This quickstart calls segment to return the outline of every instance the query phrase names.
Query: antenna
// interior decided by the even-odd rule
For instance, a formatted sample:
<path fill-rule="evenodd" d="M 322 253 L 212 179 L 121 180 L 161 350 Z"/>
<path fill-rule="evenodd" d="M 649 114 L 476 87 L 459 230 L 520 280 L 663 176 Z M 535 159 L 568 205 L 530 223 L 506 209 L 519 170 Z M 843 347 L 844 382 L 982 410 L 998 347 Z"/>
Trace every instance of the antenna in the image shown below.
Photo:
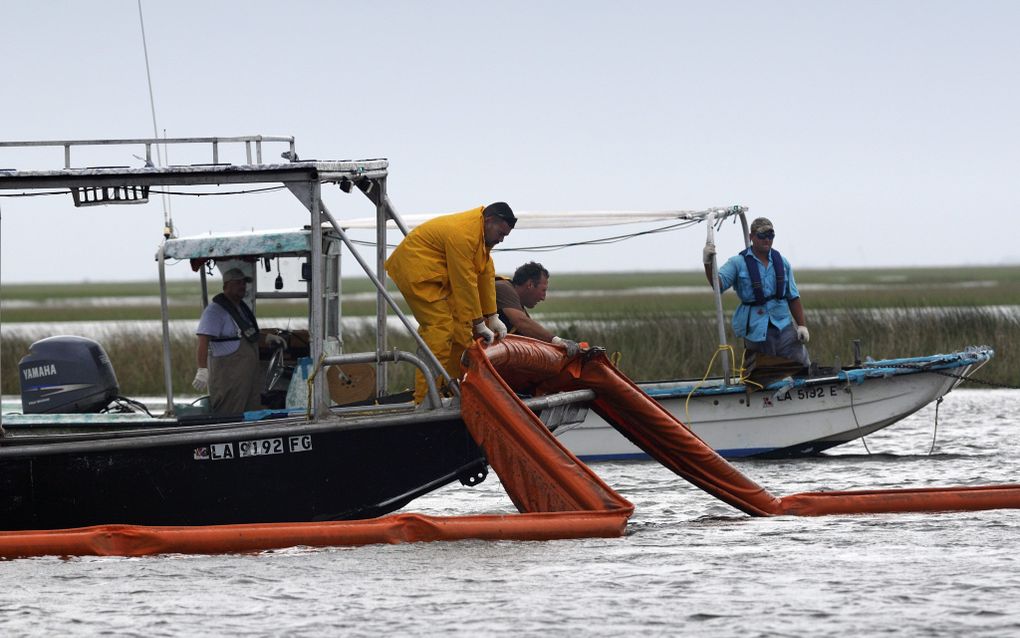
<path fill-rule="evenodd" d="M 150 102 L 154 138 L 159 138 L 153 89 L 145 31 L 141 0 L 137 0 L 146 72 Z M 168 196 L 164 191 L 161 195 L 164 217 L 164 237 L 169 238 L 174 235 L 173 223 L 171 218 L 169 200 Z M 163 162 L 159 144 L 156 143 L 157 166 L 162 166 Z M 166 136 L 164 131 L 164 140 Z"/>
<path fill-rule="evenodd" d="M 3 410 L 0 408 L 0 435 L 4 434 L 3 423 Z M 0 206 L 0 242 L 2 242 L 2 206 Z M 0 348 L 0 370 L 2 370 L 2 348 Z M 0 268 L 0 285 L 2 285 L 2 268 Z M 0 315 L 0 325 L 2 325 L 2 315 Z M 0 373 L 0 383 L 3 377 Z M 0 264 L 2 264 L 2 260 L 0 260 Z M 1 391 L 0 395 L 2 395 Z"/>

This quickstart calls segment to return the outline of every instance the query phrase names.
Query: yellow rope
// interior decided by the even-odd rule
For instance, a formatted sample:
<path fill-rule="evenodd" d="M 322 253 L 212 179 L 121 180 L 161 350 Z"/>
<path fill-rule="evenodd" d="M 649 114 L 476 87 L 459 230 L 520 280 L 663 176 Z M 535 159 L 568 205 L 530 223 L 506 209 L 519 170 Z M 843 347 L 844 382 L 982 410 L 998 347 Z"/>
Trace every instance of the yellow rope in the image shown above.
<path fill-rule="evenodd" d="M 756 386 L 760 390 L 764 390 L 764 385 L 749 379 L 749 377 L 745 376 L 747 371 L 744 365 L 745 364 L 746 348 L 742 354 L 738 377 L 738 383 Z"/>
<path fill-rule="evenodd" d="M 739 368 L 735 366 L 735 353 L 733 347 L 727 344 L 718 346 L 711 359 L 702 378 L 691 390 L 687 395 L 684 406 L 684 422 L 689 421 L 689 401 L 694 392 L 704 384 L 710 374 L 717 356 L 722 351 L 728 352 L 731 360 L 731 367 L 733 368 L 739 384 L 748 384 L 756 386 L 760 389 L 764 389 L 763 385 L 749 379 L 746 375 L 747 371 L 744 366 L 745 362 L 746 350 L 742 352 L 741 360 Z"/>
<path fill-rule="evenodd" d="M 610 357 L 610 361 L 614 367 L 619 368 L 619 363 L 623 354 L 619 351 L 615 351 Z"/>
<path fill-rule="evenodd" d="M 719 345 L 713 354 L 707 367 L 705 373 L 701 379 L 691 390 L 687 395 L 684 406 L 684 422 L 689 421 L 689 415 L 688 408 L 690 399 L 693 394 L 707 379 L 713 367 L 715 361 L 720 352 L 725 351 L 729 353 L 731 360 L 731 368 L 735 363 L 735 354 L 732 346 L 728 345 Z"/>
<path fill-rule="evenodd" d="M 322 353 L 316 365 L 312 369 L 311 373 L 306 381 L 307 387 L 307 393 L 306 418 L 311 419 L 313 411 L 313 385 L 315 377 L 322 367 L 322 364 L 326 354 Z"/>

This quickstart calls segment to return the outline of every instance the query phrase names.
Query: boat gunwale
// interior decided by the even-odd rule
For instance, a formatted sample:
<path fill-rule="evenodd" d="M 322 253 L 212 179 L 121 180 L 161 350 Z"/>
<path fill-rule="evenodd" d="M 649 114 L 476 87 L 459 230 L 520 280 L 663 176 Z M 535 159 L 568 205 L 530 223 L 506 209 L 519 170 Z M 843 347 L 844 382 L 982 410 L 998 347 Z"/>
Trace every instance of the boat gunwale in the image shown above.
<path fill-rule="evenodd" d="M 80 450 L 94 451 L 118 449 L 122 447 L 173 445 L 195 441 L 201 443 L 216 443 L 244 439 L 307 434 L 321 434 L 341 431 L 364 430 L 403 426 L 409 424 L 462 420 L 459 405 L 426 410 L 416 410 L 408 403 L 406 412 L 367 411 L 355 416 L 335 414 L 310 422 L 305 415 L 275 418 L 258 421 L 237 421 L 152 428 L 137 427 L 120 430 L 57 434 L 24 434 L 0 438 L 0 459 L 46 454 L 73 453 Z M 575 403 L 586 403 L 595 397 L 590 389 L 522 399 L 533 411 Z"/>
<path fill-rule="evenodd" d="M 862 383 L 869 379 L 943 371 L 987 363 L 994 355 L 994 350 L 986 346 L 952 353 L 926 356 L 883 360 L 862 363 L 861 367 L 847 368 L 831 375 L 812 377 L 791 377 L 773 382 L 756 391 L 763 392 L 785 391 L 794 388 L 841 383 Z M 643 390 L 652 397 L 657 399 L 681 397 L 689 395 L 700 396 L 723 395 L 747 392 L 748 388 L 745 384 L 724 384 L 722 377 L 711 377 L 701 381 L 689 379 L 639 382 Z"/>

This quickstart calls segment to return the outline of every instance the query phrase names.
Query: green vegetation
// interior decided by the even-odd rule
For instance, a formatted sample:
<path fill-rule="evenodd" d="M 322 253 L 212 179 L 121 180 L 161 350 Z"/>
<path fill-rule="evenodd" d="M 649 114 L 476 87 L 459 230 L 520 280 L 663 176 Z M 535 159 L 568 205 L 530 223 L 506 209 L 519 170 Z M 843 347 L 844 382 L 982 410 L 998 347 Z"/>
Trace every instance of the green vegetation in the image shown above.
<path fill-rule="evenodd" d="M 162 337 L 159 333 L 132 333 L 102 338 L 101 342 L 110 359 L 116 373 L 121 394 L 129 397 L 164 395 Z M 195 360 L 196 338 L 185 331 L 175 331 L 171 337 L 171 357 L 175 395 L 194 395 L 191 385 L 195 372 Z M 17 365 L 19 360 L 28 353 L 29 347 L 36 339 L 16 336 L 6 337 L 0 343 L 0 356 L 3 368 L 0 374 L 0 394 L 15 395 L 20 393 Z M 365 330 L 345 334 L 348 351 L 369 351 L 375 348 L 374 334 Z M 404 366 L 390 366 L 390 384 L 396 390 L 413 385 L 413 371 Z M 390 346 L 406 350 L 414 348 L 411 337 L 393 334 Z"/>
<path fill-rule="evenodd" d="M 37 301 L 113 297 L 138 297 L 159 295 L 159 284 L 155 281 L 144 281 L 140 282 L 93 283 L 19 284 L 7 284 L 3 286 L 3 297 L 4 301 L 17 300 Z M 198 290 L 198 284 L 186 281 L 169 281 L 168 290 L 171 297 L 190 295 Z"/>
<path fill-rule="evenodd" d="M 821 365 L 832 365 L 837 359 L 846 365 L 853 360 L 851 339 L 861 339 L 863 355 L 881 358 L 935 354 L 959 350 L 969 345 L 990 345 L 996 349 L 996 357 L 975 376 L 980 380 L 1020 387 L 1020 341 L 1014 338 L 1020 328 L 1017 314 L 990 309 L 952 309 L 936 313 L 892 308 L 884 312 L 862 311 L 808 314 L 812 328 L 811 355 Z M 560 323 L 560 334 L 606 348 L 612 357 L 618 356 L 620 369 L 636 380 L 703 377 L 718 345 L 713 317 L 703 314 L 648 316 L 634 321 L 621 321 L 607 316 Z M 127 396 L 161 395 L 164 391 L 160 334 L 126 334 L 101 339 L 116 370 L 122 393 Z M 174 333 L 171 343 L 174 382 L 177 394 L 191 394 L 190 382 L 194 372 L 195 337 L 185 332 Z M 17 361 L 27 353 L 33 338 L 5 337 L 0 345 L 3 368 L 1 393 L 18 395 Z M 366 329 L 345 332 L 345 344 L 348 352 L 373 350 L 374 334 Z M 395 391 L 411 386 L 413 371 L 408 365 L 390 365 L 390 388 Z M 414 345 L 409 335 L 390 331 L 389 346 L 413 351 Z M 722 371 L 718 359 L 713 367 L 714 375 Z M 739 364 L 740 348 L 735 349 Z"/>
<path fill-rule="evenodd" d="M 1020 305 L 1020 266 L 1002 267 L 966 267 L 797 271 L 797 279 L 807 310 L 878 308 L 965 307 Z M 713 311 L 714 305 L 703 272 L 678 272 L 553 274 L 549 297 L 538 309 L 543 315 L 557 317 L 653 317 L 665 314 Z M 156 282 L 128 282 L 122 283 L 52 284 L 27 284 L 5 285 L 0 291 L 2 319 L 4 323 L 62 321 L 158 320 L 160 315 Z M 169 282 L 171 319 L 190 319 L 199 315 L 200 293 L 197 280 Z M 258 310 L 261 317 L 290 317 L 300 313 L 301 304 L 286 301 L 260 300 Z M 374 299 L 344 300 L 345 316 L 372 316 L 376 310 Z M 343 290 L 349 296 L 373 291 L 372 282 L 363 278 L 344 279 Z M 731 312 L 738 303 L 732 291 L 724 295 L 724 308 Z M 116 304 L 90 304 L 86 301 L 116 299 Z"/>
<path fill-rule="evenodd" d="M 812 359 L 823 365 L 852 361 L 851 339 L 861 339 L 863 353 L 877 358 L 925 355 L 958 350 L 969 345 L 988 345 L 996 349 L 996 357 L 977 374 L 977 378 L 1013 386 L 1020 386 L 1020 344 L 1018 323 L 1020 300 L 1020 266 L 1004 267 L 798 271 L 797 277 L 810 323 Z M 538 320 L 555 323 L 560 334 L 605 347 L 611 353 L 619 353 L 621 368 L 633 378 L 642 380 L 703 376 L 718 344 L 711 291 L 700 272 L 658 272 L 654 273 L 554 274 L 549 298 L 536 309 Z M 159 319 L 158 286 L 150 281 L 117 284 L 5 285 L 1 292 L 3 325 L 19 322 L 150 320 Z M 103 337 L 102 343 L 114 363 L 123 394 L 130 396 L 162 394 L 161 336 L 154 334 Z M 18 394 L 17 363 L 34 339 L 5 335 L 0 345 L 2 393 Z M 189 394 L 194 367 L 194 337 L 185 330 L 171 339 L 177 392 Z M 171 319 L 197 320 L 200 310 L 198 285 L 194 282 L 172 282 Z M 300 316 L 304 302 L 262 300 L 257 309 L 264 325 L 273 326 L 271 319 Z M 344 334 L 347 351 L 372 350 L 374 337 L 363 330 Z M 345 316 L 371 316 L 376 309 L 373 298 L 343 301 Z M 390 366 L 391 388 L 408 387 L 413 372 L 406 366 Z M 371 292 L 371 283 L 362 278 L 344 281 L 345 293 Z M 412 341 L 406 334 L 390 334 L 390 346 L 413 350 Z M 737 306 L 734 293 L 724 295 L 727 313 Z M 95 305 L 82 302 L 109 297 L 117 301 Z"/>

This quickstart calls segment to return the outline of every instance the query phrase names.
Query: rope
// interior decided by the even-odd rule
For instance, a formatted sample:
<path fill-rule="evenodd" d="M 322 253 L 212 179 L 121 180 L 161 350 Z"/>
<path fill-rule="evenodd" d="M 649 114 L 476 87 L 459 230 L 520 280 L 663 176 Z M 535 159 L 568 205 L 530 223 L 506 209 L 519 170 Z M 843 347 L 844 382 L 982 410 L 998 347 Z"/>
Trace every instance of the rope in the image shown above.
<path fill-rule="evenodd" d="M 977 379 L 969 376 L 938 370 L 924 370 L 921 366 L 901 364 L 885 366 L 895 368 L 915 370 L 961 380 L 961 382 L 970 382 L 1007 389 L 1020 389 L 1020 387 L 996 382 Z M 929 456 L 933 454 L 936 445 L 939 413 L 939 407 L 944 400 L 944 396 L 939 396 L 936 401 L 932 442 L 928 452 Z M 858 431 L 861 427 L 854 406 L 854 397 L 852 387 L 848 379 L 847 388 L 851 395 L 851 409 Z M 868 456 L 872 454 L 867 444 L 865 435 L 861 433 L 860 437 Z"/>
<path fill-rule="evenodd" d="M 883 365 L 882 367 L 916 370 L 929 373 L 957 379 L 965 381 L 997 388 L 1019 390 L 1020 386 L 1007 384 L 999 382 L 977 379 L 970 376 L 958 374 L 940 370 L 928 370 L 916 365 L 898 364 L 900 365 Z"/>
<path fill-rule="evenodd" d="M 691 220 L 627 234 L 619 235 L 584 241 L 516 248 L 504 248 L 494 249 L 494 252 L 513 252 L 517 251 L 544 252 L 559 250 L 572 247 L 591 245 L 599 245 L 615 243 L 646 235 L 668 232 L 688 227 L 700 222 L 700 220 Z"/>
<path fill-rule="evenodd" d="M 689 423 L 689 410 L 688 410 L 690 398 L 707 379 L 713 367 L 716 358 L 720 352 L 725 351 L 729 353 L 731 360 L 731 367 L 735 367 L 735 354 L 731 345 L 724 345 L 720 344 L 712 356 L 706 369 L 705 373 L 701 379 L 691 390 L 687 395 L 684 405 L 684 415 L 683 422 Z M 743 356 L 739 373 L 743 374 Z"/>
<path fill-rule="evenodd" d="M 601 245 L 621 242 L 645 235 L 668 232 L 684 228 L 699 222 L 691 221 L 683 222 L 647 230 L 639 231 L 633 233 L 593 239 L 589 240 L 547 245 L 529 246 L 514 248 L 494 248 L 492 252 L 548 252 L 575 247 Z M 362 246 L 376 246 L 376 241 L 350 239 L 351 243 Z M 396 244 L 386 244 L 386 248 L 395 248 Z"/>
<path fill-rule="evenodd" d="M 130 413 L 143 412 L 151 418 L 153 416 L 147 407 L 142 403 L 133 399 L 119 395 L 113 398 L 111 404 L 100 410 L 100 413 Z"/>
<path fill-rule="evenodd" d="M 274 186 L 270 187 L 265 187 L 232 191 L 208 192 L 190 192 L 167 190 L 150 189 L 150 193 L 179 196 L 192 196 L 196 197 L 258 194 L 284 190 L 286 186 Z"/>
<path fill-rule="evenodd" d="M 738 375 L 738 383 L 741 383 L 745 385 L 750 385 L 757 386 L 758 390 L 763 390 L 766 388 L 763 384 L 753 381 L 747 375 L 748 371 L 745 365 L 747 350 L 745 349 L 742 353 L 740 367 L 735 371 Z"/>
<path fill-rule="evenodd" d="M 965 382 L 970 382 L 983 385 L 1005 389 L 1011 389 L 1015 390 L 1020 389 L 1020 386 L 1006 384 L 997 382 L 978 379 L 968 376 L 961 375 L 940 371 L 930 371 L 930 372 L 944 376 L 960 379 Z"/>
<path fill-rule="evenodd" d="M 0 194 L 0 198 L 32 197 L 59 195 L 64 195 L 68 194 L 68 190 L 62 190 L 60 191 L 28 192 L 14 193 L 4 193 Z"/>
<path fill-rule="evenodd" d="M 322 367 L 322 365 L 325 355 L 323 352 L 313 368 L 307 380 L 306 379 L 307 393 L 306 418 L 311 419 L 313 412 L 313 384 L 316 376 Z"/>
<path fill-rule="evenodd" d="M 860 433 L 860 438 L 868 455 L 872 455 L 872 454 L 866 440 L 866 435 L 862 432 L 862 428 L 857 417 L 855 407 L 855 399 L 850 379 L 848 377 L 847 382 L 847 390 L 850 395 L 850 404 L 851 410 L 855 423 L 857 429 Z"/>
<path fill-rule="evenodd" d="M 935 448 L 938 424 L 938 420 L 939 406 L 944 401 L 944 396 L 940 396 L 936 402 L 934 423 L 932 443 L 928 453 L 929 456 L 931 456 Z"/>

